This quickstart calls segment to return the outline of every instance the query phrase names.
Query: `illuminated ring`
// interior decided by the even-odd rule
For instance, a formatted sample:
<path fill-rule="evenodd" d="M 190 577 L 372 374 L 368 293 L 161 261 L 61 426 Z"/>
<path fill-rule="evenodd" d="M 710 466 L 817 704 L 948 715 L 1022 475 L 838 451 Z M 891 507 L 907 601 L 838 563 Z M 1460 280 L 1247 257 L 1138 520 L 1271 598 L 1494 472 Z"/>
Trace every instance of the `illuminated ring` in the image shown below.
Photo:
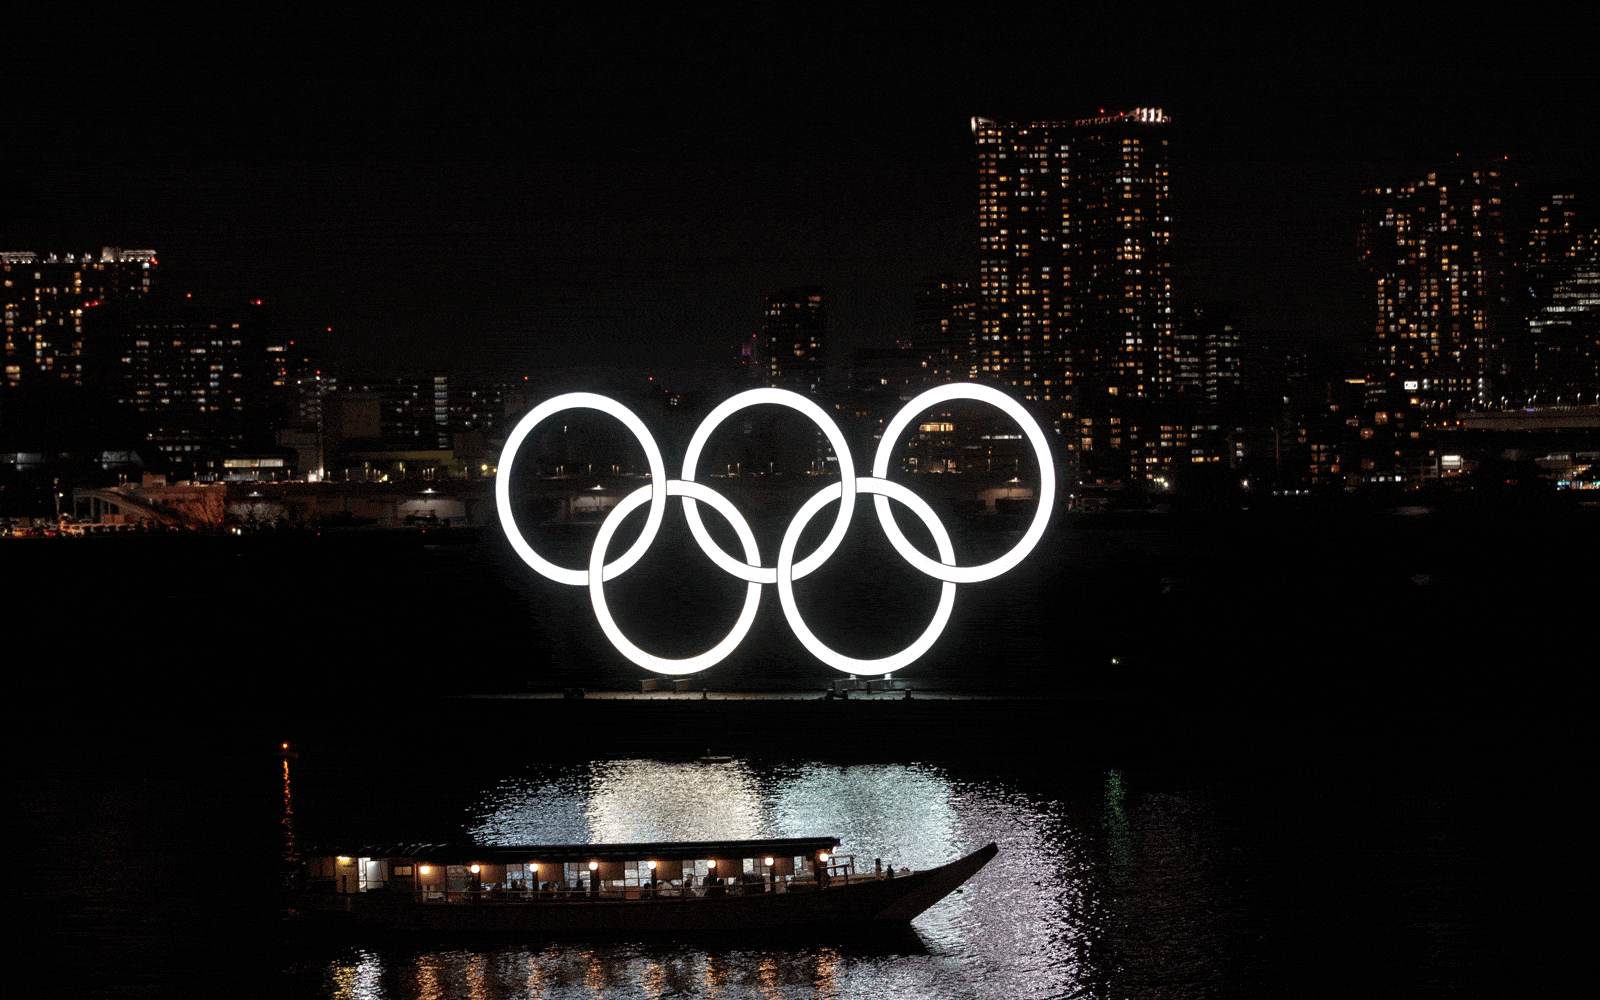
<path fill-rule="evenodd" d="M 588 571 L 567 569 L 545 559 L 533 550 L 516 525 L 510 501 L 511 472 L 513 460 L 519 447 L 537 425 L 550 416 L 571 408 L 593 408 L 617 418 L 634 434 L 644 449 L 652 482 L 649 487 L 651 506 L 642 532 L 632 547 L 615 561 L 603 567 L 603 580 L 610 580 L 631 568 L 643 555 L 656 536 L 666 507 L 666 471 L 661 453 L 649 431 L 640 419 L 622 404 L 600 395 L 580 392 L 561 395 L 541 403 L 520 420 L 506 440 L 495 482 L 496 507 L 504 530 L 515 551 L 534 570 L 549 579 L 566 585 L 584 586 L 590 583 Z"/>
<path fill-rule="evenodd" d="M 653 486 L 646 485 L 635 490 L 617 504 L 602 522 L 591 552 L 587 574 L 591 602 L 602 631 L 618 650 L 632 662 L 648 670 L 671 675 L 690 674 L 714 666 L 734 650 L 749 632 L 755 618 L 762 590 L 762 584 L 749 581 L 743 608 L 731 632 L 709 651 L 689 658 L 674 660 L 648 653 L 631 642 L 616 624 L 608 608 L 604 593 L 604 580 L 611 578 L 601 570 L 608 546 L 615 532 L 629 513 L 648 500 L 654 503 Z M 760 559 L 755 537 L 747 522 L 729 500 L 702 484 L 673 480 L 665 483 L 667 495 L 704 501 L 725 517 L 738 535 L 749 565 L 759 565 Z"/>
<path fill-rule="evenodd" d="M 1047 440 L 1041 427 L 1019 403 L 992 387 L 968 383 L 943 385 L 923 393 L 906 404 L 886 426 L 873 462 L 872 477 L 885 480 L 899 435 L 916 416 L 928 407 L 953 399 L 968 399 L 993 405 L 1018 423 L 1035 451 L 1040 473 L 1037 508 L 1033 520 L 1021 539 L 1004 555 L 988 563 L 970 567 L 939 564 L 928 558 L 909 543 L 896 522 L 885 495 L 881 491 L 874 504 L 884 532 L 899 555 L 924 574 L 948 583 L 976 583 L 997 577 L 1022 561 L 1039 542 L 1046 528 L 1056 492 L 1055 472 Z"/>
<path fill-rule="evenodd" d="M 921 636 L 899 653 L 876 659 L 858 659 L 835 652 L 816 637 L 800 616 L 793 593 L 793 554 L 800 535 L 810 520 L 824 505 L 840 497 L 843 492 L 842 483 L 835 483 L 822 489 L 802 506 L 786 531 L 777 558 L 777 585 L 781 606 L 791 629 L 806 649 L 823 662 L 847 674 L 882 675 L 909 665 L 927 651 L 949 622 L 957 584 L 948 580 L 942 582 L 939 603 L 932 620 Z M 949 569 L 954 563 L 954 552 L 948 533 L 930 506 L 904 486 L 884 479 L 862 477 L 855 482 L 859 491 L 897 500 L 907 506 L 923 520 L 932 534 L 941 559 Z"/>
<path fill-rule="evenodd" d="M 712 432 L 726 419 L 740 409 L 764 403 L 772 403 L 794 409 L 810 419 L 823 431 L 835 453 L 844 490 L 841 506 L 833 528 L 814 552 L 794 567 L 794 579 L 802 578 L 813 572 L 837 550 L 847 531 L 855 505 L 856 481 L 853 459 L 842 431 L 827 413 L 813 401 L 795 392 L 773 388 L 760 388 L 738 393 L 714 409 L 699 425 L 686 451 L 682 475 L 683 481 L 693 481 L 700 456 Z M 742 564 L 721 549 L 706 530 L 693 499 L 685 499 L 684 507 L 692 535 L 705 553 L 718 567 L 740 579 L 763 584 L 778 582 L 777 570 Z"/>

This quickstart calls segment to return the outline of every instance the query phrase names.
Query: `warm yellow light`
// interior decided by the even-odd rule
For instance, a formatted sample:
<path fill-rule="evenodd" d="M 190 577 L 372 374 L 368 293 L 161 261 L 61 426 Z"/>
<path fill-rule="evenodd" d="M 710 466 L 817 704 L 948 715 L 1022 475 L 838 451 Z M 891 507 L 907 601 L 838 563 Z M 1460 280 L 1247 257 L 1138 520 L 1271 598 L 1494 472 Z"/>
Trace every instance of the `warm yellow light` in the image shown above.
<path fill-rule="evenodd" d="M 652 860 L 652 861 L 647 862 L 649 870 L 653 871 L 657 869 L 657 862 Z"/>
<path fill-rule="evenodd" d="M 431 874 L 431 867 L 424 865 L 425 866 L 420 866 L 419 870 L 420 874 L 425 876 Z"/>
<path fill-rule="evenodd" d="M 830 855 L 826 852 L 821 852 L 818 856 L 818 861 L 821 863 L 826 863 L 830 859 Z"/>
<path fill-rule="evenodd" d="M 540 867 L 538 864 L 534 863 L 529 865 L 531 872 L 536 873 L 538 872 Z"/>
<path fill-rule="evenodd" d="M 591 861 L 589 864 L 590 871 L 596 871 L 598 868 L 598 861 Z"/>
<path fill-rule="evenodd" d="M 765 866 L 770 867 L 774 864 L 774 858 L 770 857 L 765 857 L 764 862 Z"/>
<path fill-rule="evenodd" d="M 345 856 L 339 856 L 337 860 L 339 864 L 344 865 L 348 865 L 352 863 L 352 858 Z"/>
<path fill-rule="evenodd" d="M 713 859 L 708 861 L 708 869 L 715 869 L 717 865 L 717 861 Z"/>
<path fill-rule="evenodd" d="M 470 866 L 471 873 L 476 874 L 480 873 L 480 867 L 478 864 L 474 864 Z"/>

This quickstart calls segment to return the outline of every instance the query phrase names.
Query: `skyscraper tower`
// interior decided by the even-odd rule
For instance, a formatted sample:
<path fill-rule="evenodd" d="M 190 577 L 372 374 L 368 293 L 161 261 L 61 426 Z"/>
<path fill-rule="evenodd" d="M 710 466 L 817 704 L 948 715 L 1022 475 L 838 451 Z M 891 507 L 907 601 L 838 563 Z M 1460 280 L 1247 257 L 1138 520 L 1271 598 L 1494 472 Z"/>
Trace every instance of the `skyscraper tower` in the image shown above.
<path fill-rule="evenodd" d="M 41 256 L 27 251 L 0 252 L 0 320 L 3 324 L 4 373 L 0 385 L 15 386 L 37 381 L 80 385 L 84 383 L 86 354 L 95 352 L 93 344 L 86 347 L 84 331 L 85 308 L 142 297 L 149 292 L 156 263 L 155 251 L 104 247 L 98 256 L 92 253 Z"/>
<path fill-rule="evenodd" d="M 1529 238 L 1528 279 L 1530 302 L 1524 388 L 1527 397 L 1545 401 L 1596 401 L 1600 388 L 1600 228 L 1592 217 L 1584 219 L 1577 196 L 1557 193 L 1541 208 Z"/>
<path fill-rule="evenodd" d="M 1198 402 L 1215 405 L 1236 394 L 1241 384 L 1243 363 L 1241 338 L 1228 306 L 1219 304 L 1203 304 L 1178 307 L 1172 370 L 1174 374 L 1167 390 L 1170 394 L 1191 404 Z"/>
<path fill-rule="evenodd" d="M 1407 185 L 1367 189 L 1360 243 L 1361 257 L 1376 285 L 1377 314 L 1372 341 L 1378 367 L 1386 374 L 1403 379 L 1425 406 L 1454 407 L 1487 402 L 1510 364 L 1506 245 L 1502 214 L 1501 179 L 1497 170 L 1466 170 L 1431 174 Z"/>
<path fill-rule="evenodd" d="M 1072 450 L 1116 449 L 1129 461 L 1128 472 L 1149 472 L 1147 457 L 1139 454 L 1137 433 L 1126 433 L 1132 409 L 1163 398 L 1173 377 L 1174 325 L 1170 271 L 1171 214 L 1166 129 L 1171 120 L 1159 109 L 1144 108 L 1072 121 L 1002 123 L 974 117 L 972 125 L 978 152 L 980 273 L 978 337 L 973 358 L 973 377 L 1001 382 L 1044 407 L 1058 422 Z"/>
<path fill-rule="evenodd" d="M 822 382 L 826 368 L 825 349 L 826 313 L 823 292 L 819 286 L 805 286 L 778 291 L 766 297 L 762 330 L 755 364 L 749 366 L 761 384 L 806 393 L 816 393 Z"/>
<path fill-rule="evenodd" d="M 917 358 L 916 383 L 929 385 L 968 380 L 971 376 L 973 344 L 977 334 L 977 303 L 970 281 L 957 279 L 947 273 L 923 279 L 916 288 L 912 331 L 899 345 Z"/>

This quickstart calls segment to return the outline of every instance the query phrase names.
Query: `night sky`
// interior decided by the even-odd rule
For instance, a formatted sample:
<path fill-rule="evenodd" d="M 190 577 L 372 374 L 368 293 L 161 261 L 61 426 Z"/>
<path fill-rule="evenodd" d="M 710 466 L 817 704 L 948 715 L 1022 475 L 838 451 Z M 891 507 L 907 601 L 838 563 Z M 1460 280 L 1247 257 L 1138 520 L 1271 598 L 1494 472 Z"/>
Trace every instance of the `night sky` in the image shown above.
<path fill-rule="evenodd" d="M 1355 252 L 1355 191 L 1373 180 L 1399 181 L 1456 157 L 1503 157 L 1522 194 L 1592 188 L 1597 144 L 1593 34 L 1559 22 L 1552 6 L 1473 18 L 1457 7 L 1395 15 L 1391 10 L 1152 16 L 1143 7 L 1085 16 L 999 4 L 939 18 L 924 10 L 903 21 L 702 7 L 641 17 L 618 6 L 587 7 L 583 19 L 511 12 L 375 18 L 237 4 L 224 16 L 181 17 L 142 7 L 95 18 L 31 13 L 10 20 L 0 164 L 0 249 L 77 253 L 107 245 L 158 249 L 164 283 L 220 299 L 264 298 L 287 331 L 334 330 L 310 340 L 331 367 L 429 367 L 575 384 L 657 379 L 684 388 L 708 381 L 736 341 L 758 327 L 761 295 L 789 284 L 822 283 L 829 293 L 836 363 L 857 347 L 885 346 L 909 325 L 914 281 L 933 272 L 973 272 L 975 200 L 969 118 L 1059 119 L 1153 105 L 1174 117 L 1176 293 L 1181 299 L 1234 302 L 1247 333 L 1285 345 L 1353 345 L 1367 325 Z"/>

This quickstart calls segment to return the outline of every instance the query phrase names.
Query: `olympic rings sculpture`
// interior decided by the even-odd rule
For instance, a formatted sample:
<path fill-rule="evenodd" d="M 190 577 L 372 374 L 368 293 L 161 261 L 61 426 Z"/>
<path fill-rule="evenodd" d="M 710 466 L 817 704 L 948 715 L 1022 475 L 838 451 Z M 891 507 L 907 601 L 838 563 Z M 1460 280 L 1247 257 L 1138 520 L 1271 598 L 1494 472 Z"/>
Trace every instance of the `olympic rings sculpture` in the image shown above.
<path fill-rule="evenodd" d="M 496 504 L 503 530 L 518 556 L 539 574 L 558 583 L 587 587 L 601 630 L 624 657 L 647 670 L 670 675 L 692 674 L 720 662 L 738 646 L 753 625 L 763 585 L 775 583 L 786 621 L 804 647 L 823 662 L 849 675 L 881 676 L 911 664 L 930 648 L 950 619 L 957 584 L 981 582 L 999 576 L 1020 563 L 1037 545 L 1047 526 L 1055 494 L 1055 472 L 1046 434 L 1019 403 L 992 387 L 968 383 L 938 386 L 912 399 L 886 424 L 869 476 L 858 476 L 843 433 L 827 412 L 809 398 L 787 390 L 763 388 L 741 392 L 716 407 L 698 426 L 686 450 L 681 478 L 668 479 L 661 451 L 643 422 L 625 406 L 605 396 L 583 392 L 560 395 L 538 405 L 520 420 L 506 440 L 495 484 Z M 1021 539 L 1003 556 L 979 566 L 957 567 L 949 535 L 931 507 L 905 487 L 886 478 L 898 437 L 918 414 L 930 406 L 962 398 L 992 405 L 1017 421 L 1034 449 L 1040 472 L 1037 511 Z M 624 496 L 603 520 L 584 571 L 559 567 L 537 554 L 515 524 L 510 497 L 512 464 L 520 447 L 539 424 L 558 413 L 573 408 L 592 408 L 619 419 L 644 448 L 651 482 Z M 793 583 L 818 569 L 841 545 L 860 493 L 873 494 L 879 523 L 897 553 L 919 571 L 942 582 L 939 603 L 926 630 L 904 650 L 886 657 L 865 660 L 841 654 L 822 643 L 802 619 L 794 598 Z M 783 535 L 774 567 L 763 566 L 751 527 L 729 500 L 694 478 L 701 455 L 713 431 L 738 410 L 765 403 L 787 406 L 812 420 L 828 439 L 839 464 L 840 480 L 822 488 L 802 505 Z M 655 540 L 669 497 L 681 497 L 692 537 L 717 567 L 747 583 L 744 605 L 732 630 L 708 652 L 682 659 L 662 658 L 639 648 L 620 631 L 607 606 L 604 584 L 631 569 Z M 918 551 L 902 533 L 888 501 L 901 502 L 928 527 L 939 556 L 938 563 Z M 800 534 L 825 505 L 839 503 L 833 526 L 817 549 L 804 558 L 795 558 Z M 633 545 L 614 561 L 606 562 L 609 545 L 624 518 L 648 502 L 644 529 Z M 724 551 L 707 531 L 698 509 L 703 502 L 730 523 L 743 551 L 742 560 Z"/>

